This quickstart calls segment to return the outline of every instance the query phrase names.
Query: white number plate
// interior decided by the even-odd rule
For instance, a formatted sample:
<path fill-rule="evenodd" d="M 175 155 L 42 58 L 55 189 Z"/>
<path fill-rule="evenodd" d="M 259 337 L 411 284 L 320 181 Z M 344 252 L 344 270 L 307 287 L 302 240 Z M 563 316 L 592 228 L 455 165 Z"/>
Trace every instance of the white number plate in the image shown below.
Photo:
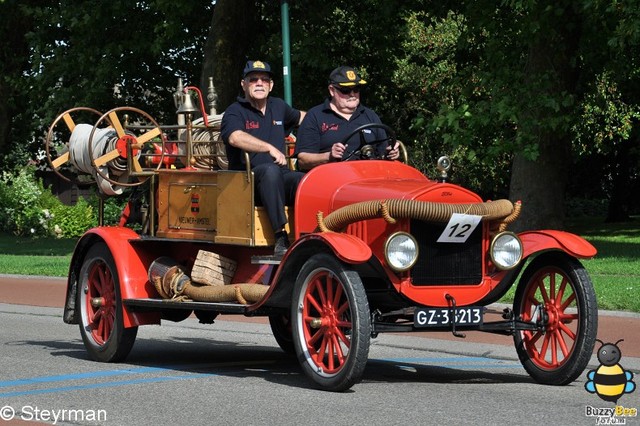
<path fill-rule="evenodd" d="M 480 222 L 483 217 L 476 215 L 472 215 L 453 213 L 443 232 L 438 239 L 437 242 L 442 243 L 465 243 Z"/>
<path fill-rule="evenodd" d="M 418 328 L 446 326 L 451 325 L 452 321 L 458 326 L 478 325 L 483 323 L 483 307 L 478 307 L 473 306 L 469 307 L 461 307 L 455 309 L 456 314 L 454 319 L 452 314 L 454 311 L 449 308 L 417 308 L 414 314 L 414 327 Z"/>

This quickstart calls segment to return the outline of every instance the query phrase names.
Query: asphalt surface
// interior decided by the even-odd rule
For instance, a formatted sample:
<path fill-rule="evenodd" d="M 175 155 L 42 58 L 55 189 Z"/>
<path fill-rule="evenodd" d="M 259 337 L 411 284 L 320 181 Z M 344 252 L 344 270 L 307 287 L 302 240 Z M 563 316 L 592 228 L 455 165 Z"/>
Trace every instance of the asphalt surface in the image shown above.
<path fill-rule="evenodd" d="M 54 277 L 11 275 L 0 274 L 0 303 L 60 308 L 61 317 L 64 304 L 66 288 L 66 278 Z M 606 343 L 614 343 L 624 339 L 617 345 L 623 354 L 620 363 L 627 370 L 640 373 L 640 314 L 628 312 L 612 311 L 599 311 L 598 339 Z M 474 331 L 467 332 L 464 339 L 454 337 L 449 333 L 433 332 L 413 333 L 432 340 L 431 344 L 444 349 L 453 345 L 457 348 L 464 348 L 466 344 L 472 344 L 473 352 L 477 352 L 479 344 L 495 349 L 501 346 L 513 348 L 513 341 L 511 337 Z M 240 315 L 223 316 L 218 319 L 223 320 L 245 322 L 267 322 L 266 318 L 246 318 Z M 590 365 L 596 368 L 599 363 L 594 353 Z M 500 311 L 502 306 L 496 304 L 495 311 Z M 599 347 L 597 343 L 595 350 Z"/>
<path fill-rule="evenodd" d="M 265 318 L 248 318 L 236 315 L 219 315 L 215 327 L 199 324 L 194 317 L 180 323 L 164 322 L 162 326 L 141 327 L 133 350 L 125 363 L 114 364 L 96 363 L 88 359 L 77 329 L 61 322 L 66 289 L 66 278 L 0 275 L 0 314 L 3 366 L 0 387 L 0 426 L 40 425 L 41 421 L 29 421 L 34 408 L 62 412 L 68 409 L 99 409 L 108 414 L 108 422 L 80 421 L 53 422 L 60 425 L 119 424 L 159 425 L 168 424 L 306 424 L 444 424 L 468 425 L 512 423 L 524 426 L 546 424 L 614 424 L 607 421 L 623 421 L 627 425 L 638 424 L 640 417 L 600 417 L 586 412 L 587 408 L 611 406 L 586 391 L 586 372 L 568 386 L 542 386 L 532 381 L 518 361 L 512 337 L 469 331 L 465 339 L 455 338 L 449 333 L 384 333 L 373 339 L 363 380 L 346 393 L 319 392 L 310 387 L 295 360 L 282 355 Z M 600 311 L 598 337 L 605 342 L 625 341 L 618 344 L 623 354 L 619 365 L 634 373 L 636 385 L 640 376 L 640 314 Z M 638 410 L 638 390 L 623 397 L 620 405 Z M 595 369 L 601 365 L 594 354 L 588 368 Z M 497 305 L 492 310 L 500 313 L 503 306 Z"/>

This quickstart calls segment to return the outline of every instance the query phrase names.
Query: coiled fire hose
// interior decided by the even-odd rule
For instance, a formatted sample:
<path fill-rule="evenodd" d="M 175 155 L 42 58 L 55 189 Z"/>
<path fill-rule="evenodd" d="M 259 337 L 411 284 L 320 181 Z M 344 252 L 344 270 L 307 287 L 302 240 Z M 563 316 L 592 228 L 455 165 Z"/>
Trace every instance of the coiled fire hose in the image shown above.
<path fill-rule="evenodd" d="M 352 204 L 338 209 L 323 218 L 322 211 L 317 214 L 318 229 L 323 232 L 329 231 L 340 232 L 349 224 L 364 220 L 382 217 L 389 223 L 393 224 L 397 219 L 408 218 L 431 222 L 444 223 L 448 222 L 454 213 L 477 215 L 482 216 L 484 220 L 491 221 L 501 220 L 499 227 L 504 228 L 516 219 L 520 212 L 521 205 L 518 201 L 515 206 L 508 200 L 499 200 L 482 203 L 457 204 L 428 202 L 424 201 L 390 199 L 392 200 L 382 200 L 368 201 Z"/>
<path fill-rule="evenodd" d="M 203 117 L 199 118 L 193 121 L 193 128 L 191 136 L 192 144 L 192 152 L 195 163 L 192 164 L 195 168 L 207 170 L 220 169 L 226 170 L 228 167 L 228 161 L 226 157 L 226 152 L 220 136 L 220 126 L 223 115 L 209 115 L 206 126 Z M 187 141 L 185 131 L 179 131 L 178 138 L 183 141 Z M 186 157 L 181 160 L 186 164 Z M 181 149 L 183 154 L 185 149 Z"/>

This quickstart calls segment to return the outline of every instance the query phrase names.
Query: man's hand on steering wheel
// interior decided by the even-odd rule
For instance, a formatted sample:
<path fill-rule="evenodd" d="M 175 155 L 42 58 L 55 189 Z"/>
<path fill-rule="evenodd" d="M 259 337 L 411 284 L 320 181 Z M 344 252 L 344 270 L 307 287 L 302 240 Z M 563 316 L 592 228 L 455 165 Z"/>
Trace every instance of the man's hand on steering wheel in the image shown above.
<path fill-rule="evenodd" d="M 339 142 L 334 144 L 333 143 L 330 153 L 329 161 L 341 161 L 347 147 L 348 146 L 344 144 Z"/>
<path fill-rule="evenodd" d="M 386 158 L 391 159 L 395 159 L 399 157 L 398 144 L 396 141 L 396 136 L 394 130 L 382 123 L 369 123 L 358 127 L 351 132 L 344 140 L 349 141 L 354 135 L 359 134 L 359 144 L 355 150 L 345 157 L 341 158 L 341 161 L 346 161 L 353 157 L 363 159 L 381 159 Z M 387 136 L 382 138 L 368 141 L 366 140 L 364 131 L 371 128 L 379 128 L 384 130 Z M 380 155 L 377 152 L 377 146 L 383 143 L 393 143 L 394 147 L 387 153 Z M 396 149 L 395 158 L 390 158 L 389 156 L 394 149 Z"/>
<path fill-rule="evenodd" d="M 393 148 L 391 145 L 387 146 L 386 151 L 386 159 L 391 160 L 397 160 L 400 156 L 400 145 L 398 141 L 394 139 L 393 144 L 394 142 Z"/>

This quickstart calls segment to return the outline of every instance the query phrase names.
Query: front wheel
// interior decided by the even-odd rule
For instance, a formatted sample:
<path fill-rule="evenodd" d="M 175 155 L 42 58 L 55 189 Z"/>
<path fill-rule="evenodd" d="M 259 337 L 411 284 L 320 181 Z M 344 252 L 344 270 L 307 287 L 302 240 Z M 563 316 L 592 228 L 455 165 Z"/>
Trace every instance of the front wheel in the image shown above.
<path fill-rule="evenodd" d="M 371 333 L 368 302 L 363 284 L 358 274 L 333 256 L 322 253 L 311 257 L 302 267 L 295 284 L 291 314 L 294 346 L 297 357 L 305 373 L 320 389 L 332 391 L 342 391 L 348 389 L 361 380 L 367 362 Z"/>
<path fill-rule="evenodd" d="M 118 362 L 126 358 L 133 346 L 137 333 L 138 327 L 124 328 L 123 319 L 122 302 L 120 294 L 119 280 L 113 257 L 105 243 L 97 243 L 90 248 L 81 268 L 77 298 L 80 312 L 80 319 L 79 323 L 80 331 L 86 350 L 92 359 L 101 362 Z"/>
<path fill-rule="evenodd" d="M 585 269 L 579 261 L 564 254 L 543 254 L 534 260 L 526 269 L 519 283 L 514 302 L 514 313 L 522 320 L 528 322 L 538 322 L 542 328 L 537 331 L 518 331 L 514 337 L 516 349 L 520 360 L 527 372 L 538 382 L 551 385 L 565 385 L 576 379 L 585 369 L 590 359 L 595 343 L 597 331 L 597 303 L 593 285 Z"/>

